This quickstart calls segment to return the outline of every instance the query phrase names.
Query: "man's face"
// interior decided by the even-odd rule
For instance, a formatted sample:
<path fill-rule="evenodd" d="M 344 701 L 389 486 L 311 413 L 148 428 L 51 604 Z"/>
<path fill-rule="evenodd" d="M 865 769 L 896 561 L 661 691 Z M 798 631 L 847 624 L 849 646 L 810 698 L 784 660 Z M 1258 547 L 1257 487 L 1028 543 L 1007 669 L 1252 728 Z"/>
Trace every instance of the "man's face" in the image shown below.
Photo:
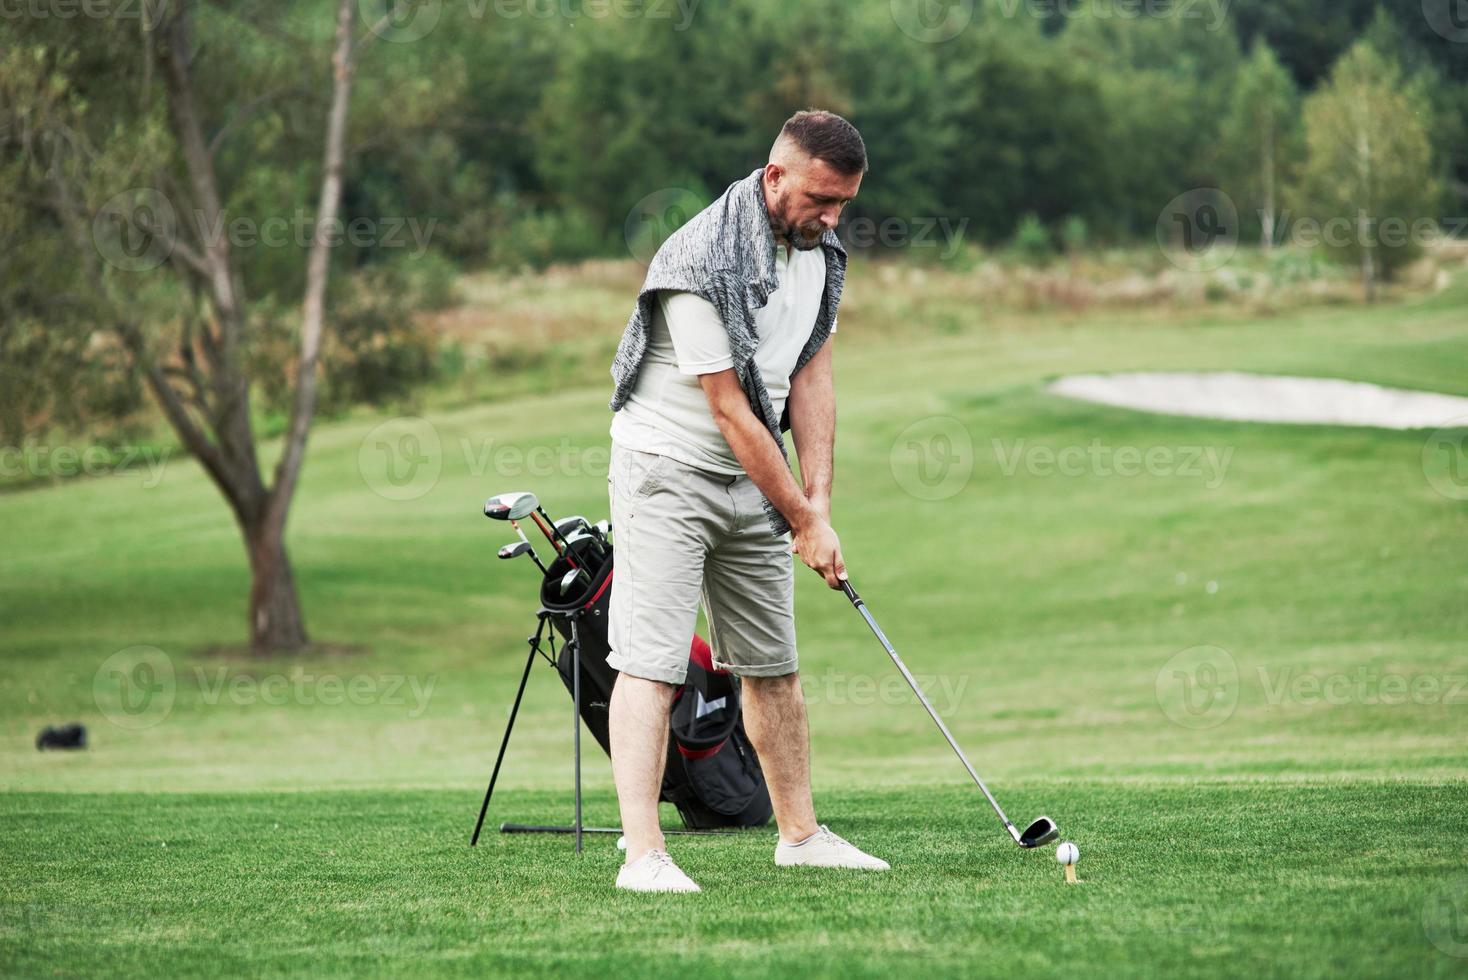
<path fill-rule="evenodd" d="M 824 161 L 801 156 L 790 167 L 772 163 L 765 168 L 764 181 L 766 204 L 773 230 L 795 249 L 804 251 L 816 248 L 825 231 L 836 227 L 843 207 L 859 192 L 862 174 L 842 175 Z"/>

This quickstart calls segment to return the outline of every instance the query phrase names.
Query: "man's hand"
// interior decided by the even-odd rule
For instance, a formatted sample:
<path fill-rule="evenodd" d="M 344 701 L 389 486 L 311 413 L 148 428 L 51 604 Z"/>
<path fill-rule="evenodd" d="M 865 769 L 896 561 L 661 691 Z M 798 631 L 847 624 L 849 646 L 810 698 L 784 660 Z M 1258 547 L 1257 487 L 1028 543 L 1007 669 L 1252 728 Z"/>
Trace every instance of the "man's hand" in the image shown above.
<path fill-rule="evenodd" d="M 807 565 L 822 575 L 831 589 L 840 589 L 842 580 L 846 578 L 846 571 L 838 537 L 823 513 L 813 513 L 805 522 L 792 530 L 792 551 L 800 556 Z"/>
<path fill-rule="evenodd" d="M 798 452 L 802 452 L 801 467 L 809 482 L 804 491 L 796 482 L 770 431 L 757 419 L 732 368 L 698 376 L 716 423 L 747 474 L 792 527 L 792 549 L 807 565 L 823 575 L 831 589 L 840 589 L 845 570 L 838 539 L 830 524 L 830 442 L 827 436 L 824 451 L 817 448 L 820 442 L 812 440 L 802 412 L 794 427 Z M 829 363 L 829 352 L 812 361 Z M 807 374 L 803 371 L 795 377 L 797 382 Z M 810 473 L 806 472 L 809 457 Z"/>

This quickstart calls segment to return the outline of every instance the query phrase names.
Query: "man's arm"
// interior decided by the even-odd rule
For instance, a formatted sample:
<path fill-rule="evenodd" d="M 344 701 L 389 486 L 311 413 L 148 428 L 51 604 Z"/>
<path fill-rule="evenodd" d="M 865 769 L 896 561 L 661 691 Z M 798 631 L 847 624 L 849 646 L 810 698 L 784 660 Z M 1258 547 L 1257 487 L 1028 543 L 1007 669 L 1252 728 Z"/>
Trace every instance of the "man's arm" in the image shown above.
<path fill-rule="evenodd" d="M 757 418 L 733 369 L 698 375 L 714 418 L 735 456 L 756 485 L 791 525 L 794 549 L 808 566 L 822 574 L 831 588 L 839 590 L 841 580 L 846 577 L 837 536 L 830 526 L 826 514 L 810 500 L 797 484 L 769 429 Z M 829 474 L 825 484 L 829 493 Z"/>
<path fill-rule="evenodd" d="M 832 363 L 832 339 L 828 339 L 822 347 L 793 378 L 787 401 L 791 431 L 799 462 L 805 496 L 829 524 L 833 473 L 833 456 L 835 429 L 835 402 Z"/>

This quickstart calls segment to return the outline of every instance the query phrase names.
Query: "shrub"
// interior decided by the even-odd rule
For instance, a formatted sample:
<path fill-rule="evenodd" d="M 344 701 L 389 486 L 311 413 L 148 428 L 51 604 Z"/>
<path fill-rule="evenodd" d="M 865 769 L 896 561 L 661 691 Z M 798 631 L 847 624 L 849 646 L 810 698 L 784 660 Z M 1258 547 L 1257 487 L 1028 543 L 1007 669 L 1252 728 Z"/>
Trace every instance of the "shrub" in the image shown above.
<path fill-rule="evenodd" d="M 1025 264 L 1042 265 L 1053 256 L 1053 244 L 1050 234 L 1035 213 L 1028 213 L 1020 220 L 1010 244 L 1010 253 L 1017 259 Z"/>

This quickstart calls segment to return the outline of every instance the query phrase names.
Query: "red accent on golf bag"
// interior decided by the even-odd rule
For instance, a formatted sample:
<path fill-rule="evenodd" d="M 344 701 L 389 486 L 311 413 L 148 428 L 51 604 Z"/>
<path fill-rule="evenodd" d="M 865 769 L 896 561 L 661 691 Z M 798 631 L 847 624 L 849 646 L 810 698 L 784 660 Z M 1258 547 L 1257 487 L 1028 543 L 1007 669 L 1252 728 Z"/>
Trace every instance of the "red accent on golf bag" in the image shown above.
<path fill-rule="evenodd" d="M 693 829 L 763 826 L 772 817 L 772 807 L 758 758 L 743 728 L 738 681 L 726 671 L 714 669 L 708 643 L 696 635 L 692 641 L 687 679 L 674 700 L 661 800 L 675 804 L 686 827 Z M 586 565 L 590 581 L 578 578 L 564 595 L 560 594 L 560 581 L 573 567 L 563 554 L 552 562 L 543 578 L 540 600 L 557 632 L 569 642 L 572 616 L 579 613 L 576 632 L 580 642 L 580 716 L 599 745 L 610 755 L 608 716 L 611 693 L 618 672 L 606 662 L 610 653 L 607 626 L 614 558 L 609 550 L 604 561 L 595 561 L 592 544 L 584 540 L 572 543 L 572 557 Z M 569 693 L 573 686 L 570 646 L 563 646 L 556 665 Z"/>

